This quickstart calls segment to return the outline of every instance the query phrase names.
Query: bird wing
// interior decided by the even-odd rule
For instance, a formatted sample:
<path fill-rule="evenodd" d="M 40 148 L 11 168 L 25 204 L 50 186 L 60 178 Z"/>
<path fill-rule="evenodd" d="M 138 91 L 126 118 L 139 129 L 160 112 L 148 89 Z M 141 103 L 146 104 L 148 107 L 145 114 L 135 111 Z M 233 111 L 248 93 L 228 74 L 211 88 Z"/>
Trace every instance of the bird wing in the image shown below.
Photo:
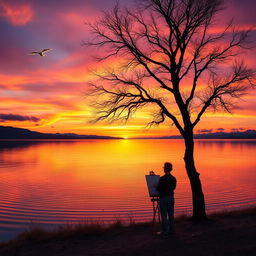
<path fill-rule="evenodd" d="M 45 53 L 49 51 L 53 49 L 48 48 L 46 49 L 44 49 L 40 52 Z"/>
<path fill-rule="evenodd" d="M 29 54 L 31 55 L 35 55 L 40 53 L 36 51 L 35 51 L 34 51 Z"/>

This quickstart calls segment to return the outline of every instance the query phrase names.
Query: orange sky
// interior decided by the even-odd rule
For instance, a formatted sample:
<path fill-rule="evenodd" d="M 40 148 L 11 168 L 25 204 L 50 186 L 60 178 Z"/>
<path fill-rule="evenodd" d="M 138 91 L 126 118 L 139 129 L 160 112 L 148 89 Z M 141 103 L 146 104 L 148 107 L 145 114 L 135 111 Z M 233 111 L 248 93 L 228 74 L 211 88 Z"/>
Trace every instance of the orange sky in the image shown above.
<path fill-rule="evenodd" d="M 64 0 L 60 1 L 40 0 L 35 1 L 29 0 L 0 0 L 1 53 L 0 66 L 0 88 L 1 92 L 0 119 L 1 125 L 20 127 L 42 132 L 51 132 L 107 135 L 127 137 L 171 135 L 179 134 L 169 121 L 157 127 L 146 128 L 147 123 L 151 120 L 151 112 L 149 108 L 137 113 L 131 121 L 125 124 L 89 123 L 94 117 L 87 100 L 84 95 L 88 87 L 87 82 L 92 79 L 91 69 L 101 68 L 100 64 L 95 62 L 92 57 L 91 50 L 81 46 L 83 41 L 90 36 L 84 24 L 85 20 L 93 20 L 98 17 L 100 10 L 110 8 L 115 1 L 91 0 L 86 1 L 78 0 Z M 252 90 L 238 103 L 232 115 L 223 112 L 213 113 L 208 111 L 195 130 L 204 129 L 215 131 L 220 128 L 230 131 L 234 129 L 255 129 L 256 120 L 255 116 L 256 108 L 256 92 Z M 235 16 L 235 21 L 241 28 L 254 26 L 256 22 L 254 11 L 256 6 L 255 1 L 249 0 L 240 1 L 230 0 L 224 15 L 227 19 Z M 33 50 L 38 50 L 45 48 L 54 48 L 46 57 L 32 56 L 27 54 Z M 255 67 L 256 53 L 254 48 L 250 53 L 243 56 L 248 66 Z M 251 34 L 256 40 L 256 32 Z M 120 2 L 130 4 L 128 0 Z M 216 31 L 221 27 L 216 25 Z M 110 65 L 116 65 L 113 61 Z"/>

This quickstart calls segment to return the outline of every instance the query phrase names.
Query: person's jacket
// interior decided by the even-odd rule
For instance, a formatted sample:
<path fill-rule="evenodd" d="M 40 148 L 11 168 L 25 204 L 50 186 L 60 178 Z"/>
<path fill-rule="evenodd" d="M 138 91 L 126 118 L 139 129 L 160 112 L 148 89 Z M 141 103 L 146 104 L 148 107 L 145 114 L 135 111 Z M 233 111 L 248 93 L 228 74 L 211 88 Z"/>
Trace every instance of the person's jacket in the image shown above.
<path fill-rule="evenodd" d="M 171 196 L 175 195 L 174 194 L 174 190 L 176 187 L 176 178 L 170 174 L 165 174 L 165 175 L 160 177 L 159 182 L 156 188 L 158 190 L 159 194 L 160 197 Z"/>

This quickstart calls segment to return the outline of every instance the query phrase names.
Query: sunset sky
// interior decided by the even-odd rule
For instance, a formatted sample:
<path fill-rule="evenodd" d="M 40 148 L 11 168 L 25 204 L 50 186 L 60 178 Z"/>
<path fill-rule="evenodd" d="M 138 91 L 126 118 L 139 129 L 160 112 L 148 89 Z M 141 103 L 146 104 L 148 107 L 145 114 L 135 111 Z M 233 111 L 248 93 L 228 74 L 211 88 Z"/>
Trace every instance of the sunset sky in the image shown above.
<path fill-rule="evenodd" d="M 116 0 L 0 0 L 0 45 L 1 49 L 0 58 L 0 91 L 1 102 L 0 109 L 0 125 L 25 128 L 35 131 L 55 133 L 72 133 L 105 135 L 129 137 L 143 136 L 174 135 L 179 133 L 169 121 L 157 127 L 145 128 L 151 117 L 148 111 L 138 113 L 131 121 L 124 125 L 100 123 L 94 124 L 88 122 L 94 117 L 86 99 L 84 95 L 88 88 L 87 82 L 93 79 L 91 69 L 100 68 L 100 64 L 93 59 L 91 49 L 82 46 L 82 42 L 91 36 L 84 22 L 96 20 L 102 10 L 109 9 L 115 4 Z M 256 111 L 256 90 L 251 90 L 238 104 L 232 115 L 222 112 L 214 113 L 208 112 L 196 128 L 196 131 L 200 130 L 223 131 L 255 129 L 256 121 L 255 115 Z M 241 28 L 256 26 L 256 0 L 228 0 L 227 8 L 220 16 L 221 22 L 218 26 L 225 25 L 225 21 L 234 18 L 234 23 Z M 254 68 L 256 63 L 256 48 L 243 56 L 248 66 Z M 48 47 L 53 49 L 44 57 L 28 55 L 31 51 L 40 50 Z M 120 0 L 121 4 L 131 5 L 132 0 Z M 251 35 L 256 45 L 256 30 Z"/>

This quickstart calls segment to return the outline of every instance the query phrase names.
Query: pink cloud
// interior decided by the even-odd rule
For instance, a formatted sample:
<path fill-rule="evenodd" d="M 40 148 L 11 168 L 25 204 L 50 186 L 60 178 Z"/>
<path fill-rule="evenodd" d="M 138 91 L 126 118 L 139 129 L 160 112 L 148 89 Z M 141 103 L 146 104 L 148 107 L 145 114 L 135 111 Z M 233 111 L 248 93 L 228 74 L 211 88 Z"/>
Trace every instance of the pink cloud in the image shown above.
<path fill-rule="evenodd" d="M 4 17 L 10 23 L 15 26 L 23 26 L 32 21 L 34 13 L 30 5 L 26 4 L 20 5 L 12 5 L 5 3 L 0 3 L 0 18 L 1 16 Z"/>

